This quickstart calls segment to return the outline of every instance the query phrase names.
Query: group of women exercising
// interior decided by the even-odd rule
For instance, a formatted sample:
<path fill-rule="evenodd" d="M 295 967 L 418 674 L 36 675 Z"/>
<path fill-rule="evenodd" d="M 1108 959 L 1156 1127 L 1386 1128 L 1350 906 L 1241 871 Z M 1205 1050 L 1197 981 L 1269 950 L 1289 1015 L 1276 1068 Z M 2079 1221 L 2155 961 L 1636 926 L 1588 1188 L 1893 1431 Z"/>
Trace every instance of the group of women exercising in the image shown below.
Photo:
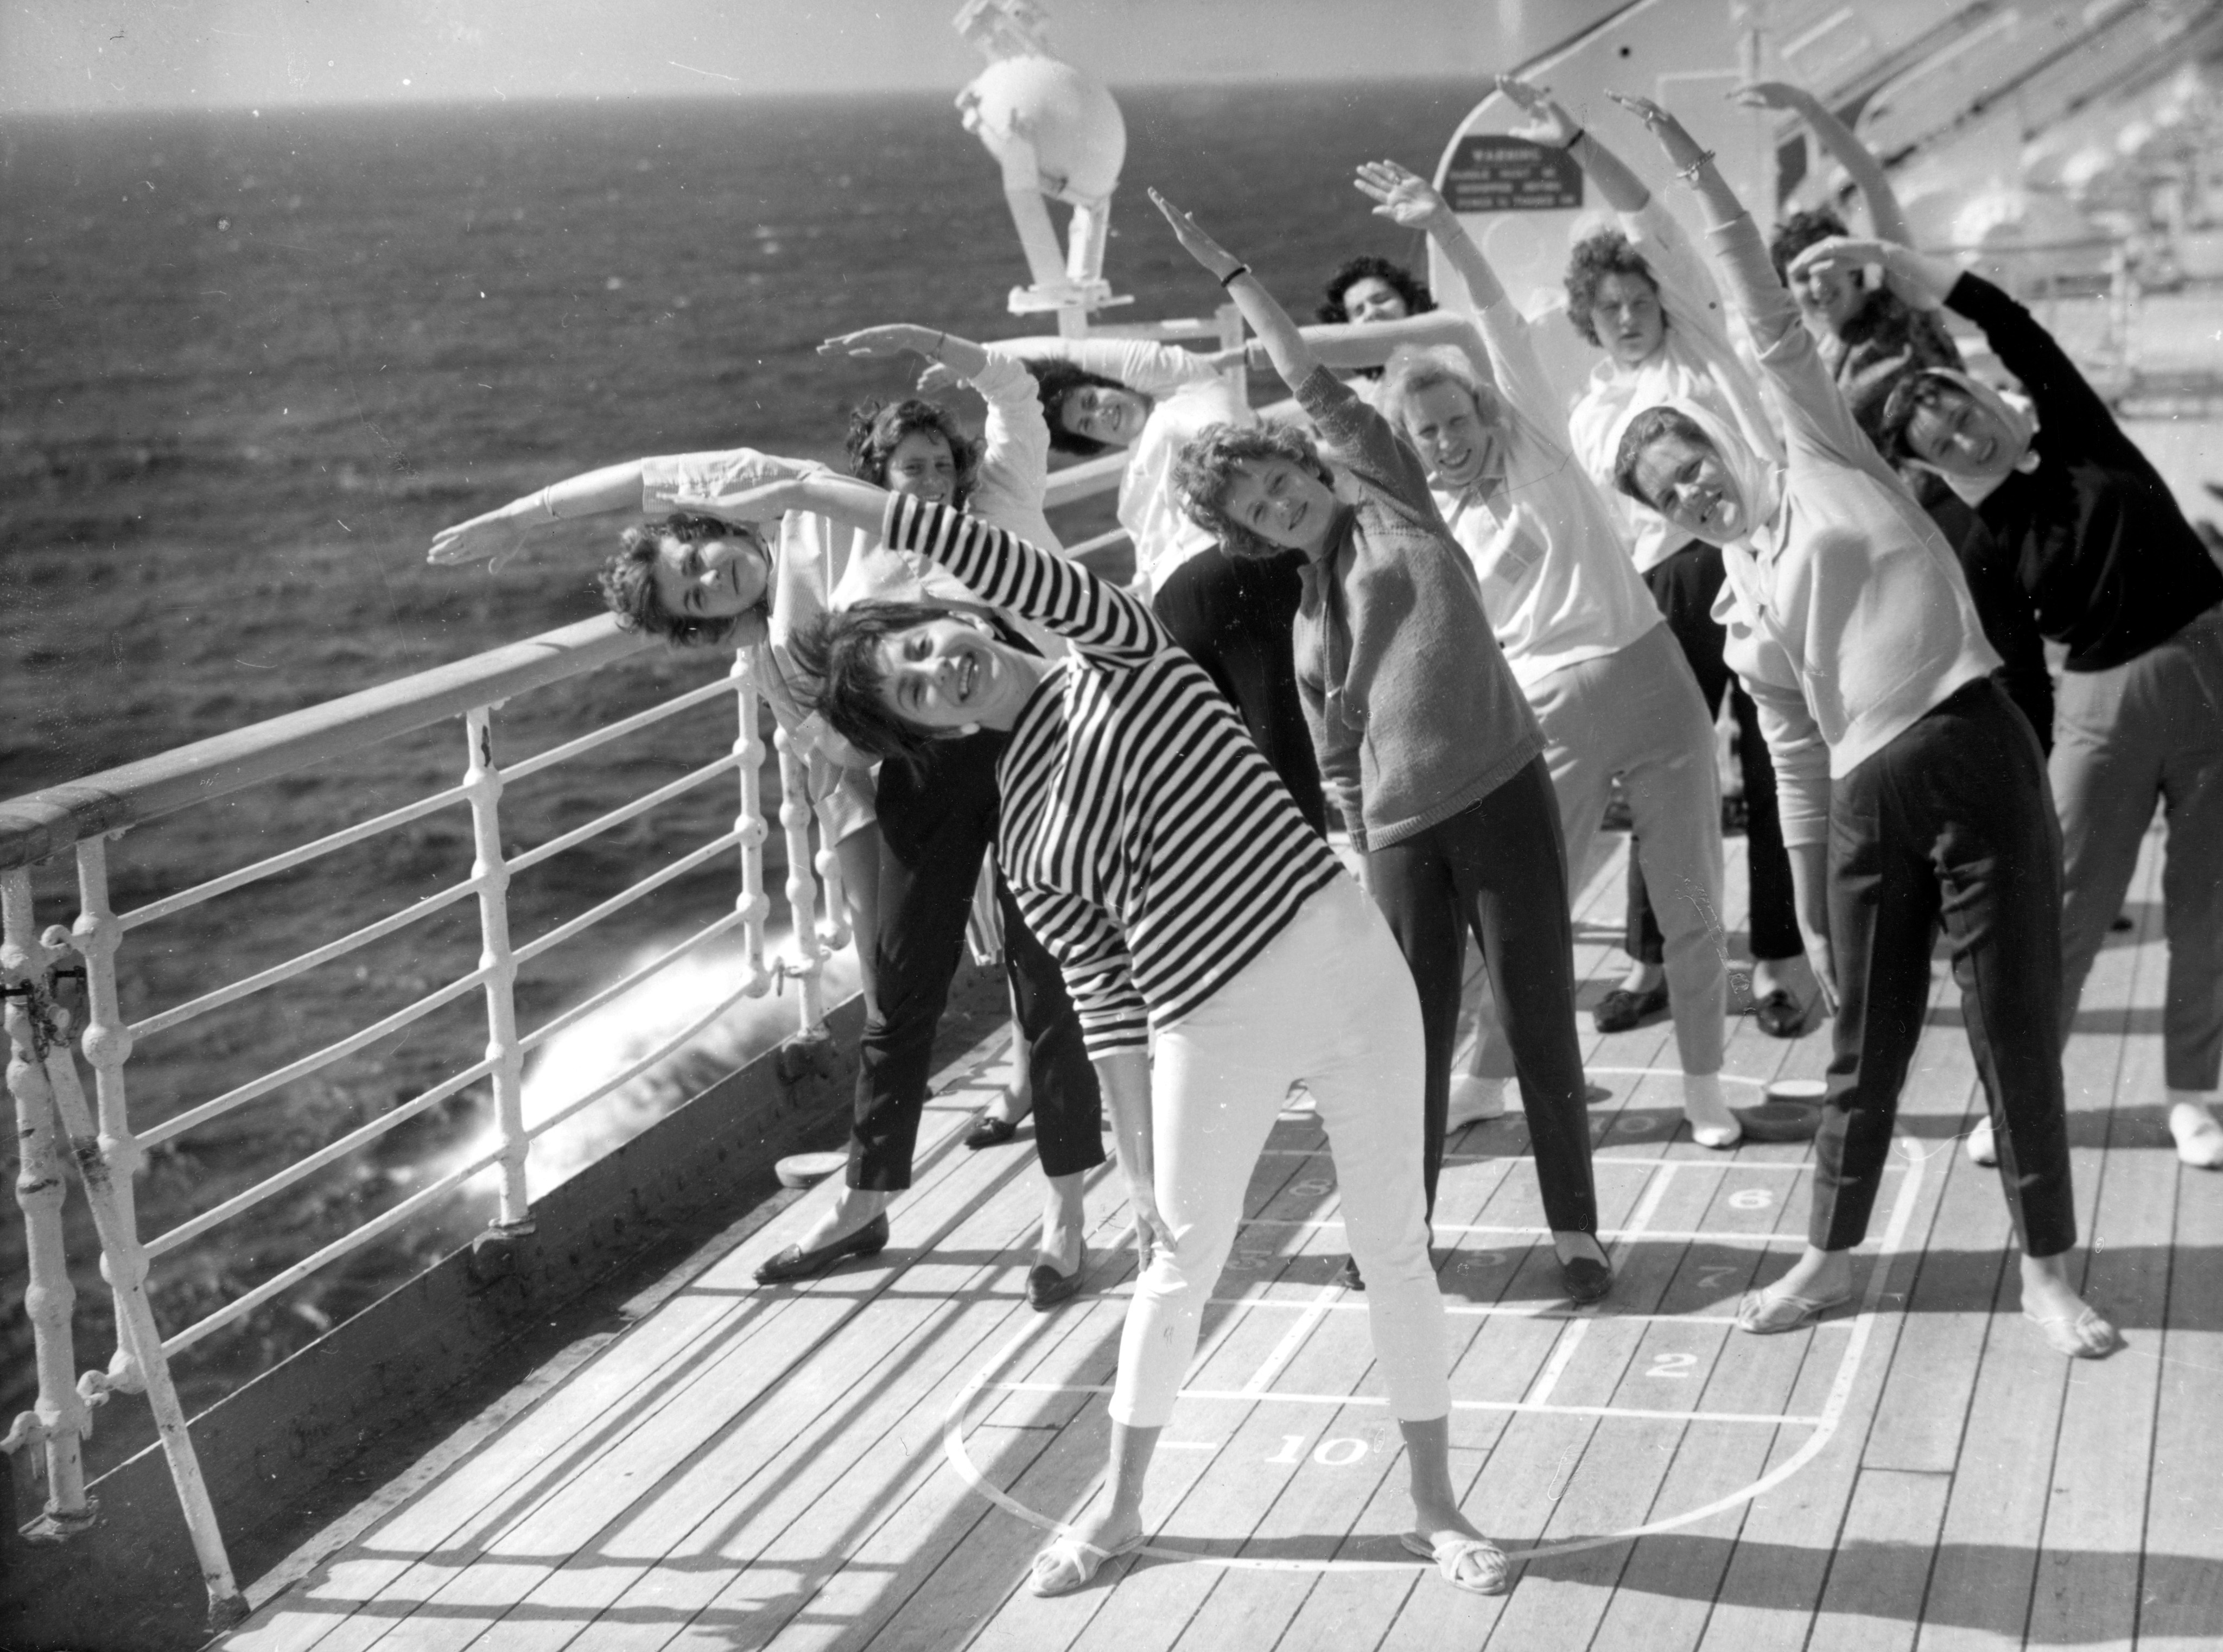
<path fill-rule="evenodd" d="M 1605 355 L 1571 410 L 1551 392 L 1522 318 L 1439 193 L 1393 162 L 1357 170 L 1378 214 L 1427 233 L 1465 291 L 1454 310 L 1380 259 L 1338 270 L 1324 325 L 1298 326 L 1237 255 L 1153 192 L 1178 242 L 1231 297 L 1308 422 L 1261 422 L 1214 357 L 1124 339 L 975 344 L 923 326 L 878 327 L 828 342 L 828 352 L 926 357 L 925 389 L 962 380 L 988 404 L 983 439 L 923 399 L 859 411 L 848 475 L 745 449 L 648 459 L 569 478 L 440 535 L 434 561 L 507 557 L 539 525 L 593 512 L 646 512 L 601 578 L 622 621 L 682 642 L 753 646 L 766 697 L 801 749 L 855 916 L 869 1005 L 847 1185 L 811 1228 L 758 1271 L 772 1283 L 884 1247 L 891 1196 L 909 1184 L 933 1035 L 982 886 L 999 910 L 1022 1059 L 968 1144 L 1003 1142 L 1030 1105 L 1049 1194 L 1028 1297 L 1044 1308 L 1077 1291 L 1086 1270 L 1080 1190 L 1108 1108 L 1142 1264 L 1122 1339 L 1102 1493 L 1034 1562 L 1032 1588 L 1061 1594 L 1142 1543 L 1143 1480 L 1239 1223 L 1250 1170 L 1293 1088 L 1308 1091 L 1332 1144 L 1351 1262 L 1408 1460 L 1414 1520 L 1404 1544 L 1463 1590 L 1508 1587 L 1508 1560 L 1462 1516 L 1448 1466 L 1447 1345 L 1429 1227 L 1446 1135 L 1499 1112 L 1515 1077 L 1564 1289 L 1578 1304 L 1606 1296 L 1577 1025 L 1569 899 L 1591 870 L 1609 787 L 1620 782 L 1634 823 L 1628 977 L 1596 1011 L 1606 1031 L 1672 1009 L 1692 1138 L 1726 1150 L 1741 1136 L 1721 1087 L 1727 980 L 1714 717 L 1727 694 L 1743 737 L 1756 1019 L 1780 1037 L 1835 1017 L 1805 1252 L 1738 1310 L 1746 1332 L 1789 1331 L 1848 1298 L 1943 931 L 1990 1116 L 1970 1151 L 1996 1163 L 2020 1248 L 2023 1311 L 2062 1354 L 2103 1357 L 2119 1338 L 2078 1293 L 2060 1046 L 2158 799 L 2168 802 L 2166 1069 L 2171 1131 L 2188 1163 L 2223 1165 L 2213 1100 L 2223 1047 L 2223 577 L 2147 463 L 2048 334 L 1998 287 L 1911 250 L 1880 167 L 1804 92 L 1771 83 L 1740 95 L 1803 113 L 1867 193 L 1876 238 L 1801 214 L 1770 245 L 1697 142 L 1657 104 L 1625 98 L 1696 200 L 1721 283 L 1634 173 L 1541 91 L 1502 80 L 1531 140 L 1569 151 L 1620 218 L 1574 249 L 1569 318 Z M 1050 451 L 1128 453 L 1118 501 L 1137 574 L 1123 590 L 1064 556 L 1042 509 Z M 2013 400 L 1962 370 L 1941 309 L 1974 325 L 2023 388 Z M 1489 984 L 1470 1070 L 1452 1070 L 1469 934 Z M 2056 710 L 2039 647 L 2067 646 Z M 1348 831 L 1361 882 L 1328 847 L 1330 821 Z"/>

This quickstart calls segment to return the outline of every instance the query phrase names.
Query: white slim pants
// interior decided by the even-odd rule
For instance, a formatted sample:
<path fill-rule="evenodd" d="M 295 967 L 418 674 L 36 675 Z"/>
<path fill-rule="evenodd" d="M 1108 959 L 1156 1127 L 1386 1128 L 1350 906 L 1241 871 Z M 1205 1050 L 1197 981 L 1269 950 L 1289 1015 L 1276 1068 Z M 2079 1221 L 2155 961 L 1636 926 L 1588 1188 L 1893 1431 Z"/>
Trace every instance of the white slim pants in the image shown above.
<path fill-rule="evenodd" d="M 1424 1057 L 1420 1007 L 1411 976 L 1385 923 L 1357 884 L 1342 879 L 1312 897 L 1291 924 L 1230 983 L 1192 1014 L 1159 1029 L 1151 1082 L 1156 1197 L 1175 1244 L 1156 1254 L 1139 1280 L 1125 1321 L 1110 1415 L 1135 1428 L 1163 1427 L 1196 1348 L 1202 1308 L 1225 1264 L 1238 1226 L 1251 1171 L 1292 1084 L 1305 1085 L 1328 1132 L 1349 1245 L 1365 1277 L 1371 1334 L 1393 1410 L 1400 1421 L 1430 1421 L 1449 1411 L 1445 1321 L 1429 1251 L 1421 1170 Z"/>

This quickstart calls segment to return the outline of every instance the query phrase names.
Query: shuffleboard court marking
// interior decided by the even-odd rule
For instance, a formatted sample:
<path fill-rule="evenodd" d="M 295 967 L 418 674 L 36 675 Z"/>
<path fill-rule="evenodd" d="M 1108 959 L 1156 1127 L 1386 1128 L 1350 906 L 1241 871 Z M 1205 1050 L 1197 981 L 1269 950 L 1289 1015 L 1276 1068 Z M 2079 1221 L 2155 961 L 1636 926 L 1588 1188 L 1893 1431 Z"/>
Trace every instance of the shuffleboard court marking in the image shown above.
<path fill-rule="evenodd" d="M 1880 1304 L 1905 1244 L 1924 1183 L 1926 1153 L 1911 1140 L 1900 1140 L 1905 1171 L 1856 1315 L 1845 1322 L 1850 1330 L 1823 1408 L 1817 1415 L 1661 1410 L 1613 1405 L 1559 1405 L 1546 1402 L 1452 1400 L 1452 1410 L 1577 1416 L 1617 1421 L 1729 1423 L 1810 1429 L 1810 1435 L 1789 1458 L 1750 1484 L 1701 1506 L 1608 1534 L 1555 1543 L 1505 1547 L 1508 1555 L 1522 1561 L 1585 1552 L 1694 1525 L 1741 1505 L 1779 1486 L 1817 1459 L 1838 1432 L 1873 1336 Z M 965 1441 L 965 1418 L 982 1391 L 1109 1395 L 1110 1385 L 997 1379 L 997 1376 L 1039 1334 L 1048 1318 L 1038 1318 L 1018 1331 L 960 1386 L 944 1413 L 944 1456 L 961 1479 L 995 1506 L 1044 1532 L 1075 1535 L 1068 1524 L 1021 1502 L 990 1481 L 972 1460 Z M 1136 1552 L 1161 1559 L 1250 1570 L 1349 1573 L 1424 1570 L 1427 1562 L 1233 1556 L 1148 1542 Z M 1387 1400 L 1378 1397 L 1183 1388 L 1180 1397 L 1194 1402 L 1386 1409 Z M 1315 1301 L 1279 1304 L 1300 1308 L 1307 1330 L 1337 1306 Z M 1689 1242 L 1716 1242 L 1722 1235 L 1692 1233 Z M 1682 1236 L 1653 1232 L 1644 1236 L 1655 1240 Z M 1697 1316 L 1643 1316 L 1694 1322 Z M 1123 1247 L 1132 1237 L 1131 1227 L 1118 1243 Z M 1267 1305 L 1240 1297 L 1244 1307 Z"/>

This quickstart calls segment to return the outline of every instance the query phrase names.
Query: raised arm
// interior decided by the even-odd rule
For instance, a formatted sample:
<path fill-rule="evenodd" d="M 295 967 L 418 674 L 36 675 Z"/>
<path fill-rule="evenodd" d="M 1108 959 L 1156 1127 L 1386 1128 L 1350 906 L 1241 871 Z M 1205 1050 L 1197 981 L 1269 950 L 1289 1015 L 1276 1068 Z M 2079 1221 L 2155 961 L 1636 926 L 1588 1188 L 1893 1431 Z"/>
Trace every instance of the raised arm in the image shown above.
<path fill-rule="evenodd" d="M 1616 96 L 1659 141 L 1678 176 L 1699 198 L 1729 299 L 1742 314 L 1757 352 L 1757 363 L 1773 387 L 1786 432 L 1843 461 L 1881 467 L 1882 463 L 1848 410 L 1830 370 L 1799 318 L 1795 300 L 1776 274 L 1758 227 L 1715 166 L 1713 154 L 1699 146 L 1672 114 L 1649 99 Z"/>
<path fill-rule="evenodd" d="M 1065 360 L 1083 369 L 1153 397 L 1169 394 L 1187 385 L 1216 376 L 1220 366 L 1211 355 L 1150 340 L 1113 337 L 1072 339 L 1044 336 L 1033 336 L 993 342 L 992 354 L 1024 362 L 1048 359 Z"/>
<path fill-rule="evenodd" d="M 676 473 L 715 472 L 731 486 L 754 486 L 819 469 L 811 462 L 789 459 L 746 448 L 724 452 L 666 456 L 609 465 L 555 482 L 492 511 L 438 532 L 427 555 L 428 562 L 449 566 L 488 558 L 490 569 L 497 569 L 526 547 L 532 538 L 560 521 L 601 514 L 669 508 L 676 497 L 665 478 Z"/>
<path fill-rule="evenodd" d="M 715 496 L 687 497 L 682 506 L 729 520 L 753 520 L 788 510 L 814 513 L 878 537 L 890 549 L 923 553 L 945 567 L 988 606 L 1009 611 L 1066 637 L 1084 651 L 1107 659 L 1139 663 L 1172 644 L 1145 604 L 1092 574 L 1085 566 L 1035 546 L 979 518 L 853 480 L 823 473 Z"/>
<path fill-rule="evenodd" d="M 944 365 L 959 378 L 970 381 L 987 365 L 989 354 L 981 345 L 943 331 L 913 324 L 888 324 L 828 338 L 818 348 L 819 355 L 881 359 L 913 352 L 930 364 Z"/>
<path fill-rule="evenodd" d="M 1652 198 L 1647 186 L 1611 150 L 1578 123 L 1543 90 L 1509 75 L 1496 76 L 1496 88 L 1527 116 L 1525 124 L 1513 129 L 1508 136 L 1565 151 L 1579 164 L 1609 205 L 1621 213 L 1640 211 Z"/>
<path fill-rule="evenodd" d="M 1152 189 L 1148 195 L 1168 221 L 1181 246 L 1227 291 L 1264 347 L 1277 372 L 1292 387 L 1301 384 L 1320 364 L 1299 326 L 1250 271 L 1250 266 L 1227 251 L 1193 219 Z"/>
<path fill-rule="evenodd" d="M 1798 114 L 1850 177 L 1866 204 L 1871 229 L 1876 236 L 1889 243 L 1911 243 L 1912 237 L 1907 219 L 1881 163 L 1843 123 L 1810 92 L 1792 84 L 1763 80 L 1740 88 L 1731 96 L 1748 107 L 1786 110 Z"/>

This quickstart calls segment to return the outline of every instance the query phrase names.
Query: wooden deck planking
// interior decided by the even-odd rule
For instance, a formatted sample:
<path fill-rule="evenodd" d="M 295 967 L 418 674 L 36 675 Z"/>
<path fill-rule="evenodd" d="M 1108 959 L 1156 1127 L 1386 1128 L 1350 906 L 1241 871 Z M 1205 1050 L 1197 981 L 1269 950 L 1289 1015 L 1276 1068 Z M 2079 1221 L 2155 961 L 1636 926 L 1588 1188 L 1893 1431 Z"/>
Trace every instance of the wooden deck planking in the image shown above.
<path fill-rule="evenodd" d="M 746 1271 L 806 1216 L 803 1209 L 710 1267 L 227 1643 L 257 1649 L 833 1648 L 1225 1652 L 1457 1646 L 1558 1649 L 2214 1644 L 2223 1601 L 2215 1385 L 2223 1365 L 2222 1179 L 2178 1170 L 2159 1121 L 2158 1038 L 2150 1029 L 2163 962 L 2150 905 L 2139 935 L 2102 955 L 2068 1060 L 2077 1175 L 2094 1299 L 2119 1315 L 2133 1346 L 2113 1362 L 2069 1370 L 2019 1319 L 1997 1181 L 1954 1150 L 1975 1093 L 1954 987 L 1943 975 L 1903 1108 L 1903 1137 L 1925 1150 L 1907 1243 L 1868 1334 L 1836 1437 L 1784 1485 L 1694 1524 L 1680 1516 L 1748 1485 L 1813 1437 L 1809 1426 L 1464 1409 L 1453 1413 L 1454 1471 L 1483 1529 L 1519 1545 L 1604 1536 L 1657 1519 L 1672 1529 L 1528 1563 L 1513 1595 L 1493 1602 L 1446 1588 L 1394 1547 L 1407 1513 L 1403 1469 L 1362 1312 L 1332 1286 L 1344 1252 L 1318 1122 L 1286 1114 L 1253 1182 L 1238 1259 L 1211 1305 L 1191 1387 L 1238 1395 L 1185 1397 L 1153 1471 L 1149 1504 L 1157 1547 L 1313 1566 L 1269 1570 L 1143 1555 L 1068 1600 L 1036 1601 L 1020 1587 L 1042 1529 L 1086 1504 L 1102 1470 L 1105 1396 L 1131 1273 L 1116 1169 L 1091 1186 L 1092 1295 L 1038 1319 L 1018 1297 L 1040 1195 L 1026 1144 L 977 1156 L 953 1150 L 969 1107 L 937 1101 L 916 1188 L 898 1205 L 889 1262 L 853 1264 L 796 1289 L 757 1291 Z M 1584 1057 L 1613 1095 L 1592 1111 L 1603 1225 L 1654 1232 L 1615 1241 L 1621 1283 L 1604 1310 L 1566 1310 L 1546 1235 L 1519 1113 L 1455 1137 L 1438 1215 L 1458 1400 L 1518 1400 L 1752 1416 L 1821 1413 L 1853 1333 L 1845 1321 L 1766 1340 L 1736 1336 L 1721 1321 L 1748 1281 L 1774 1277 L 1795 1252 L 1806 1206 L 1802 1146 L 1706 1154 L 1681 1134 L 1672 1025 L 1600 1037 L 1584 1016 Z M 1032 1511 L 1025 1520 L 993 1506 L 942 1460 L 941 1425 L 953 1397 L 1023 1329 L 1003 1378 L 1056 1386 L 983 1391 L 970 1406 L 963 1440 L 977 1470 Z M 1618 860 L 1586 890 L 1577 948 L 1586 1001 L 1618 974 Z M 1823 1070 L 1827 1034 L 1782 1044 L 1733 1018 L 1727 1073 L 1754 1081 Z M 1875 1219 L 1878 1239 L 1909 1170 L 1896 1157 Z M 1277 1358 L 1273 1389 L 1298 1401 L 1240 1393 Z"/>

